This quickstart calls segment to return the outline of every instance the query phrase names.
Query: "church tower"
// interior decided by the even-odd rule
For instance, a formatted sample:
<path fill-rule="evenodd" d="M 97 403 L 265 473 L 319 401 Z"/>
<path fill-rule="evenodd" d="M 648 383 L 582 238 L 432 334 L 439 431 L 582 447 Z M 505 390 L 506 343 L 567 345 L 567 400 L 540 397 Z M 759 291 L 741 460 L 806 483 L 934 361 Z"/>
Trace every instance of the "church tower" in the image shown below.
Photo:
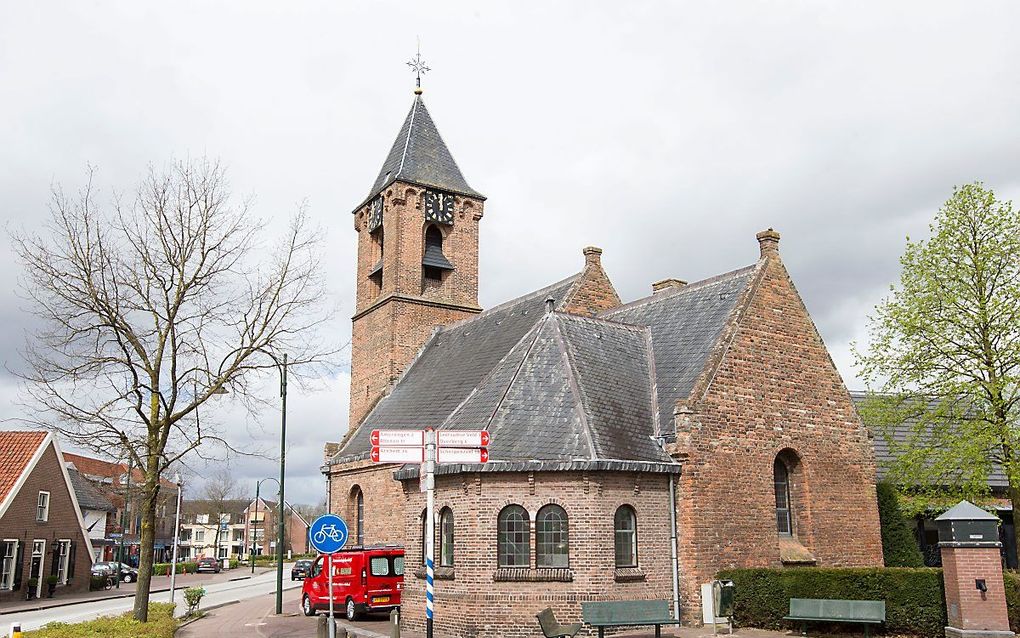
<path fill-rule="evenodd" d="M 410 110 L 367 198 L 354 211 L 354 228 L 358 235 L 356 311 L 353 318 L 349 425 L 353 430 L 414 358 L 436 326 L 459 321 L 480 312 L 478 301 L 478 229 L 485 197 L 468 185 L 424 104 L 419 87 Z"/>

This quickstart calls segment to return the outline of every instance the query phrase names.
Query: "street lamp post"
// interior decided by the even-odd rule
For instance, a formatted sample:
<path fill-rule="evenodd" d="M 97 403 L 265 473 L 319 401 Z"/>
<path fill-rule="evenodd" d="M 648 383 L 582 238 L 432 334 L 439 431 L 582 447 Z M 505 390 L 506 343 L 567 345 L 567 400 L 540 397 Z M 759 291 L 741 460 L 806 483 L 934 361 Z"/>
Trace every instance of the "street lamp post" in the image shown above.
<path fill-rule="evenodd" d="M 254 574 L 255 564 L 255 548 L 257 541 L 257 533 L 256 535 L 255 525 L 258 521 L 258 508 L 260 497 L 260 491 L 261 483 L 265 481 L 271 481 L 278 482 L 278 480 L 272 477 L 269 477 L 258 480 L 256 484 L 255 507 L 255 512 L 250 525 L 252 532 L 251 544 L 250 563 L 251 573 Z"/>
<path fill-rule="evenodd" d="M 181 499 L 182 490 L 181 485 L 181 477 L 179 473 L 175 473 L 174 480 L 177 486 L 177 499 L 173 537 L 173 544 L 171 568 L 170 593 L 170 602 L 172 605 L 174 601 L 176 568 L 178 556 L 179 534 Z"/>
<path fill-rule="evenodd" d="M 128 467 L 125 492 L 124 501 L 124 506 L 121 519 L 121 535 L 118 556 L 118 563 L 116 573 L 116 588 L 119 589 L 121 580 L 122 566 L 124 562 L 125 538 L 127 526 L 130 522 L 128 515 L 128 510 L 130 503 L 130 498 L 131 476 L 133 472 L 133 458 L 128 451 Z"/>
<path fill-rule="evenodd" d="M 284 489 L 285 481 L 285 458 L 287 387 L 287 367 L 288 355 L 284 352 L 282 366 L 277 362 L 278 368 L 281 375 L 280 394 L 282 401 L 280 462 L 279 493 L 278 518 L 277 564 L 276 615 L 282 615 L 283 574 L 283 547 L 285 536 L 285 493 Z"/>

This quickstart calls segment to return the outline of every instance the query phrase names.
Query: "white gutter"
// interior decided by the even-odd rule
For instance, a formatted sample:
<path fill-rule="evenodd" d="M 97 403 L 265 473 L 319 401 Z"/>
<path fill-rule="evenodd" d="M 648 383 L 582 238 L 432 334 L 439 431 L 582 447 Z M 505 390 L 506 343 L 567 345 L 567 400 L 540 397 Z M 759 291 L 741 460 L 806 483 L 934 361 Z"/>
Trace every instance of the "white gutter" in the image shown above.
<path fill-rule="evenodd" d="M 676 513 L 675 482 L 673 474 L 668 474 L 667 478 L 669 485 L 670 512 L 671 526 L 670 543 L 673 598 L 674 616 L 677 625 L 680 626 L 680 605 L 679 582 L 679 571 L 677 549 L 677 524 Z M 665 454 L 665 442 L 664 438 L 658 438 L 657 441 Z"/>

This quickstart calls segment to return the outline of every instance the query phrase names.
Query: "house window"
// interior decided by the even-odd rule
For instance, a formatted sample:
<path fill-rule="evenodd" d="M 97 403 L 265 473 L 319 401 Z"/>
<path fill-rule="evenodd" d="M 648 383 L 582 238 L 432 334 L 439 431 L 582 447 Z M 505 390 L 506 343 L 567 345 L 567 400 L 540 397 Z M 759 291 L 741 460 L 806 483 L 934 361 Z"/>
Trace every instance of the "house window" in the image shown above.
<path fill-rule="evenodd" d="M 567 513 L 560 506 L 550 504 L 540 509 L 536 518 L 536 566 L 540 568 L 563 568 L 568 567 L 569 561 L 568 527 Z"/>
<path fill-rule="evenodd" d="M 615 567 L 620 568 L 637 567 L 636 514 L 633 508 L 628 505 L 624 505 L 618 508 L 614 517 L 615 539 Z"/>
<path fill-rule="evenodd" d="M 37 509 L 37 522 L 47 522 L 48 520 L 50 493 L 47 491 L 40 491 L 38 494 Z"/>
<path fill-rule="evenodd" d="M 198 514 L 196 517 L 196 523 L 201 524 L 208 524 L 209 520 L 209 514 Z"/>
<path fill-rule="evenodd" d="M 0 578 L 0 590 L 12 590 L 13 587 L 16 564 L 18 541 L 13 539 L 5 539 L 0 546 Z"/>
<path fill-rule="evenodd" d="M 70 553 L 70 540 L 58 540 L 56 563 L 56 575 L 59 583 L 63 584 L 67 584 L 68 564 Z"/>
<path fill-rule="evenodd" d="M 427 556 L 427 511 L 423 511 L 421 515 L 421 564 L 426 566 Z"/>
<path fill-rule="evenodd" d="M 205 530 L 196 530 L 194 533 L 194 539 L 195 543 L 205 543 Z"/>
<path fill-rule="evenodd" d="M 776 520 L 778 533 L 782 536 L 792 536 L 793 532 L 792 517 L 793 506 L 790 491 L 789 470 L 786 464 L 781 458 L 777 457 L 774 462 L 774 487 L 776 507 Z"/>
<path fill-rule="evenodd" d="M 454 517 L 451 508 L 444 508 L 440 514 L 440 549 L 439 553 L 440 557 L 440 565 L 450 567 L 454 565 Z"/>
<path fill-rule="evenodd" d="M 527 511 L 519 505 L 509 505 L 498 514 L 498 522 L 497 557 L 499 567 L 530 567 L 530 521 Z"/>
<path fill-rule="evenodd" d="M 364 545 L 364 496 L 361 489 L 357 487 L 356 506 L 356 517 L 357 545 Z"/>

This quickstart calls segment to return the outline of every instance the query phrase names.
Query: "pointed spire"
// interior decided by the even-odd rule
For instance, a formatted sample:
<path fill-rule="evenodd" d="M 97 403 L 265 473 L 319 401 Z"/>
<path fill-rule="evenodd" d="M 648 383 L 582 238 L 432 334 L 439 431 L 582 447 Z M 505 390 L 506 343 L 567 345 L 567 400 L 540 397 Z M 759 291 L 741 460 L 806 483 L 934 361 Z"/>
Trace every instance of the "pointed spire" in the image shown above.
<path fill-rule="evenodd" d="M 355 211 L 396 180 L 481 199 L 486 198 L 468 185 L 425 106 L 422 96 L 417 94 L 411 108 L 367 198 Z"/>

